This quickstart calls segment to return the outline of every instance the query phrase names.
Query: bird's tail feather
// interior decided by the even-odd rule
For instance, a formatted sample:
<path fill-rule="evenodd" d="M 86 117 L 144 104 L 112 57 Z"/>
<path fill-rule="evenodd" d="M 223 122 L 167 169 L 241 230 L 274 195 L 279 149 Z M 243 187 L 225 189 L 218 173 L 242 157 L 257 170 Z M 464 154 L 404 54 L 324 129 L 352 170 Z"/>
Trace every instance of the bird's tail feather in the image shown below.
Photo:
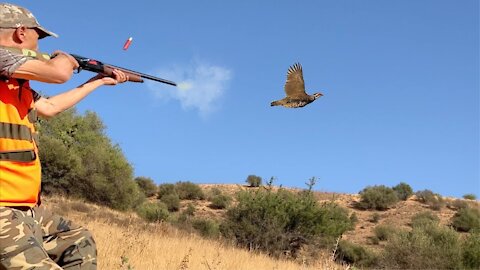
<path fill-rule="evenodd" d="M 276 106 L 280 105 L 280 102 L 278 101 L 273 101 L 272 103 L 271 101 L 271 106 Z"/>

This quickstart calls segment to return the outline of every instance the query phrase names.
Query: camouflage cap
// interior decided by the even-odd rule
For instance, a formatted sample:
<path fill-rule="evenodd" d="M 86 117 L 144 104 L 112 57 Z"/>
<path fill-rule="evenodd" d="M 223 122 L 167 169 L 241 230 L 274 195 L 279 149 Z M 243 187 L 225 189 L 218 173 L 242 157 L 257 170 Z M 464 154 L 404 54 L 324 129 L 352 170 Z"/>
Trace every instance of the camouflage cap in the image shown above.
<path fill-rule="evenodd" d="M 58 35 L 42 27 L 31 12 L 25 8 L 13 4 L 7 3 L 0 3 L 0 28 L 17 28 L 23 26 L 29 28 L 34 28 L 38 30 L 40 39 L 49 36 L 58 37 Z"/>

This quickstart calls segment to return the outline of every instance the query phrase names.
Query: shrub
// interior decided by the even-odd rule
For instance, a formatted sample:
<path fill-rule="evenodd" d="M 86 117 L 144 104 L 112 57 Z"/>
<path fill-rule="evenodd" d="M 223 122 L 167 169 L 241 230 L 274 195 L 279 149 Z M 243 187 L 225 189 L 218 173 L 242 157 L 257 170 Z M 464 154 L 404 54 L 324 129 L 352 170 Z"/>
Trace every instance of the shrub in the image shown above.
<path fill-rule="evenodd" d="M 169 216 L 169 213 L 166 205 L 162 203 L 152 203 L 146 202 L 136 209 L 137 212 L 139 216 L 146 220 L 150 222 L 155 222 L 162 221 L 166 220 Z"/>
<path fill-rule="evenodd" d="M 436 215 L 429 211 L 425 211 L 417 214 L 412 217 L 411 224 L 412 227 L 424 227 L 430 225 L 436 225 L 438 224 L 440 220 L 437 215 Z"/>
<path fill-rule="evenodd" d="M 449 207 L 451 209 L 459 210 L 464 208 L 468 208 L 469 206 L 467 202 L 463 200 L 455 199 L 457 200 L 451 201 L 453 202 L 448 202 L 447 207 Z"/>
<path fill-rule="evenodd" d="M 377 239 L 381 241 L 384 241 L 389 239 L 397 230 L 398 229 L 390 225 L 379 225 L 374 228 L 374 233 Z"/>
<path fill-rule="evenodd" d="M 175 194 L 177 193 L 175 189 L 175 185 L 170 183 L 166 183 L 164 184 L 160 184 L 158 187 L 158 193 L 157 198 L 159 199 L 163 197 L 164 195 L 171 194 Z"/>
<path fill-rule="evenodd" d="M 150 197 L 156 194 L 157 192 L 158 187 L 157 186 L 151 178 L 145 177 L 137 177 L 134 179 L 137 184 L 142 192 L 144 193 L 146 197 Z"/>
<path fill-rule="evenodd" d="M 462 261 L 460 241 L 456 232 L 450 228 L 433 224 L 420 227 L 415 227 L 410 231 L 399 231 L 390 237 L 388 239 L 382 256 L 383 260 L 382 264 L 388 269 L 459 269 L 461 265 Z"/>
<path fill-rule="evenodd" d="M 369 220 L 370 222 L 374 223 L 378 223 L 380 221 L 381 217 L 381 215 L 380 214 L 375 212 L 376 213 L 373 213 Z"/>
<path fill-rule="evenodd" d="M 222 234 L 228 239 L 234 240 L 239 246 L 251 249 L 264 251 L 273 256 L 277 257 L 287 254 L 295 258 L 298 251 L 304 246 L 312 244 L 321 237 L 327 243 L 333 243 L 336 238 L 352 227 L 347 210 L 331 203 L 318 204 L 310 191 L 300 194 L 287 191 L 281 188 L 275 192 L 270 188 L 264 189 L 242 191 L 238 193 L 238 204 L 228 210 L 225 219 L 220 227 Z"/>
<path fill-rule="evenodd" d="M 213 188 L 209 191 L 210 194 L 209 199 L 210 199 L 215 196 L 217 195 L 221 195 L 222 193 L 222 191 L 218 188 L 215 187 Z"/>
<path fill-rule="evenodd" d="M 458 231 L 466 232 L 470 232 L 472 230 L 479 230 L 480 232 L 480 210 L 477 208 L 464 208 L 457 211 L 457 212 L 454 216 L 452 222 L 452 226 Z"/>
<path fill-rule="evenodd" d="M 410 185 L 402 182 L 392 188 L 395 192 L 400 200 L 406 201 L 409 197 L 413 195 L 413 191 Z"/>
<path fill-rule="evenodd" d="M 349 264 L 353 264 L 356 266 L 364 267 L 368 267 L 374 265 L 377 259 L 374 253 L 360 245 L 354 244 L 347 241 L 341 240 L 338 247 L 336 259 L 345 262 Z"/>
<path fill-rule="evenodd" d="M 249 175 L 246 180 L 250 187 L 259 187 L 262 183 L 262 178 L 258 176 L 254 175 Z"/>
<path fill-rule="evenodd" d="M 467 269 L 480 269 L 480 232 L 474 232 L 467 236 L 467 237 L 463 243 L 462 248 L 462 258 L 463 266 Z"/>
<path fill-rule="evenodd" d="M 75 109 L 69 109 L 56 117 L 48 120 L 41 120 L 38 124 L 40 138 L 39 149 L 41 154 L 42 176 L 42 190 L 49 193 L 58 193 L 86 199 L 91 202 L 121 210 L 131 209 L 140 202 L 144 197 L 134 180 L 133 173 L 133 168 L 128 162 L 118 145 L 112 143 L 110 139 L 105 135 L 105 127 L 101 120 L 95 113 L 87 111 L 83 116 L 76 113 Z"/>
<path fill-rule="evenodd" d="M 201 200 L 205 199 L 205 195 L 201 188 L 198 185 L 188 181 L 184 182 L 180 181 L 175 184 L 175 189 L 181 200 L 197 200 L 195 199 Z"/>
<path fill-rule="evenodd" d="M 368 187 L 360 191 L 361 198 L 360 202 L 358 202 L 357 206 L 362 209 L 368 209 L 385 210 L 397 203 L 398 199 L 396 194 L 394 190 L 383 185 L 378 186 Z"/>
<path fill-rule="evenodd" d="M 435 210 L 440 210 L 444 203 L 443 199 L 440 194 L 436 194 L 429 190 L 422 190 L 424 191 L 419 191 L 415 194 L 419 202 L 426 204 L 432 209 Z"/>
<path fill-rule="evenodd" d="M 209 207 L 213 209 L 223 209 L 227 208 L 230 205 L 232 198 L 226 195 L 220 194 L 212 197 L 210 201 L 211 201 L 211 203 Z"/>
<path fill-rule="evenodd" d="M 195 228 L 202 236 L 207 237 L 214 238 L 219 236 L 220 235 L 219 224 L 214 221 L 207 219 L 194 219 L 192 223 L 193 228 Z"/>
<path fill-rule="evenodd" d="M 355 225 L 355 223 L 356 225 L 359 220 L 357 215 L 354 211 L 350 216 L 350 221 L 352 225 L 352 229 L 353 229 Z"/>
<path fill-rule="evenodd" d="M 170 194 L 167 194 L 161 197 L 160 200 L 162 202 L 167 206 L 168 211 L 173 212 L 175 212 L 179 210 L 180 206 L 180 200 L 178 194 L 174 193 Z"/>
<path fill-rule="evenodd" d="M 475 194 L 467 194 L 463 195 L 464 200 L 465 199 L 472 200 L 476 200 L 476 198 L 477 198 Z"/>
<path fill-rule="evenodd" d="M 186 207 L 186 208 L 181 212 L 187 216 L 194 216 L 195 210 L 196 210 L 194 205 L 192 203 L 188 203 Z"/>

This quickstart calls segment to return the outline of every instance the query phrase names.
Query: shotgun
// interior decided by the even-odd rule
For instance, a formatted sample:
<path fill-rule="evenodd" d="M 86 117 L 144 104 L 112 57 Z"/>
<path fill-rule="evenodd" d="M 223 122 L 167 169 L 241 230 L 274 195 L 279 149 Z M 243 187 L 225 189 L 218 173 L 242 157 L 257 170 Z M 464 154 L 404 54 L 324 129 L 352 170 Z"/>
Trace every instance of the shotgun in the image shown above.
<path fill-rule="evenodd" d="M 81 56 L 74 54 L 69 54 L 74 57 L 79 64 L 78 73 L 82 70 L 86 70 L 97 73 L 100 73 L 110 77 L 113 76 L 113 70 L 115 69 L 123 71 L 127 75 L 129 76 L 129 81 L 136 82 L 140 82 L 140 83 L 144 82 L 143 78 L 167 84 L 174 86 L 178 86 L 175 82 L 139 72 L 116 66 L 104 63 L 100 61 L 93 59 Z"/>
<path fill-rule="evenodd" d="M 129 81 L 143 83 L 145 79 L 151 80 L 167 84 L 174 86 L 178 86 L 175 82 L 139 72 L 124 68 L 104 63 L 98 60 L 81 56 L 74 54 L 69 54 L 75 58 L 79 65 L 77 73 L 83 70 L 85 70 L 105 75 L 113 78 L 113 70 L 115 69 L 120 70 L 125 73 L 129 77 Z M 40 60 L 47 61 L 56 56 L 27 49 L 23 49 L 8 47 L 0 46 L 0 48 L 4 49 Z"/>

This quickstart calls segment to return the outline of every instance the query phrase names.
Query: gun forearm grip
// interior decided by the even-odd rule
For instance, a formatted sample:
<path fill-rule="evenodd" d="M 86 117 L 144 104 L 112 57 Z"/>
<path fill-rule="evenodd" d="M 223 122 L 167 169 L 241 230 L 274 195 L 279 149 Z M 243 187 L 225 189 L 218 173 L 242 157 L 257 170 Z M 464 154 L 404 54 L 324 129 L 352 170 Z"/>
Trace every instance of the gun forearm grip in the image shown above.
<path fill-rule="evenodd" d="M 123 68 L 111 67 L 105 64 L 103 73 L 108 76 L 110 77 L 114 77 L 113 72 L 114 68 L 115 69 L 119 70 L 125 73 L 128 77 L 128 81 L 134 82 L 138 82 L 143 83 L 144 81 L 141 76 L 138 75 L 127 70 L 121 69 Z"/>

